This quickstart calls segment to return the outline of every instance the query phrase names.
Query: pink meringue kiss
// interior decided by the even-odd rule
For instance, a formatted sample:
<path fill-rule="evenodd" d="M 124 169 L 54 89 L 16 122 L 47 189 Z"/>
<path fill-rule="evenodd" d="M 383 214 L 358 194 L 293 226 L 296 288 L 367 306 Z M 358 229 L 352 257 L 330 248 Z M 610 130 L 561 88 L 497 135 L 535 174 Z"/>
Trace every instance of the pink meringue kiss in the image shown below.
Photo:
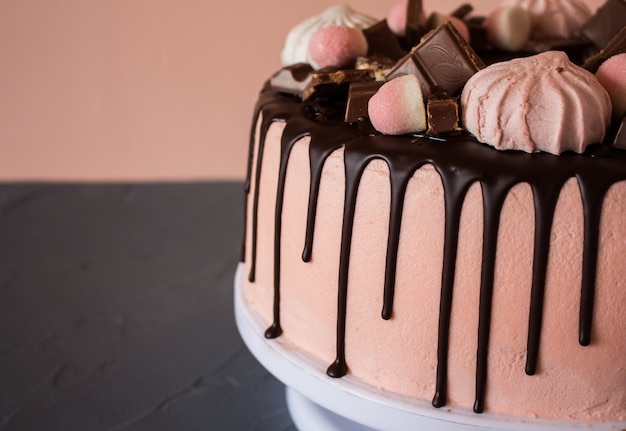
<path fill-rule="evenodd" d="M 588 145 L 601 142 L 611 121 L 611 102 L 608 93 L 593 74 L 570 62 L 566 54 L 560 51 L 549 51 L 531 57 L 521 58 L 494 64 L 474 74 L 465 85 L 461 97 L 463 126 L 480 141 L 502 150 L 514 149 L 529 152 L 542 151 L 557 155 L 567 151 L 582 153 Z"/>
<path fill-rule="evenodd" d="M 316 68 L 333 67 L 343 67 L 348 66 L 355 61 L 357 57 L 366 55 L 368 50 L 368 44 L 363 32 L 359 29 L 346 26 L 333 26 L 320 29 L 314 32 L 311 37 L 309 45 L 309 53 L 313 61 Z"/>
<path fill-rule="evenodd" d="M 618 120 L 622 118 L 626 115 L 626 52 L 609 57 L 605 62 L 601 64 L 596 73 L 596 77 L 609 94 L 613 107 L 613 117 Z"/>
<path fill-rule="evenodd" d="M 531 17 L 527 10 L 519 6 L 506 6 L 497 9 L 490 13 L 485 22 L 488 40 L 490 44 L 499 49 L 513 52 L 521 50 L 528 40 L 531 32 Z"/>
<path fill-rule="evenodd" d="M 574 37 L 581 28 L 588 20 L 592 15 L 591 11 L 584 0 L 506 0 L 506 5 L 518 5 L 527 10 L 531 17 L 531 39 L 560 38 L 567 38 Z"/>
<path fill-rule="evenodd" d="M 370 98 L 368 105 L 368 113 L 371 123 L 377 131 L 387 135 L 400 135 L 425 131 L 427 127 L 426 112 L 419 79 L 414 75 L 404 75 L 383 84 L 376 94 Z"/>

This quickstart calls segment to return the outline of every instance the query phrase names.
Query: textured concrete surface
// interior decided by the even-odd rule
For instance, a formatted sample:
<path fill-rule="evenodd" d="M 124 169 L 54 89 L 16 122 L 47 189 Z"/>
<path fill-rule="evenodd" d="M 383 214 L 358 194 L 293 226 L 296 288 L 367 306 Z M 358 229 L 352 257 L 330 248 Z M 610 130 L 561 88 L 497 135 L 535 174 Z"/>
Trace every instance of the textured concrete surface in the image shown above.
<path fill-rule="evenodd" d="M 264 370 L 248 352 L 237 333 L 233 317 L 232 280 L 239 257 L 242 226 L 242 183 L 206 183 L 178 184 L 0 184 L 0 431 L 28 430 L 218 430 L 295 431 L 285 406 L 283 386 Z"/>

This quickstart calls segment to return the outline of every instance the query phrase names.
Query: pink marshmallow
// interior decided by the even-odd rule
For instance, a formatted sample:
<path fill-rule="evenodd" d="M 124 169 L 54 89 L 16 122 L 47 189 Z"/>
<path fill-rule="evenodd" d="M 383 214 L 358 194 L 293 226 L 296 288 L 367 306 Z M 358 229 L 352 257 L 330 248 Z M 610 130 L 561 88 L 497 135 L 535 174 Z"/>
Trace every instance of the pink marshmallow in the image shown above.
<path fill-rule="evenodd" d="M 531 16 L 527 10 L 517 5 L 500 7 L 494 11 L 486 18 L 485 23 L 489 42 L 496 48 L 508 51 L 517 51 L 521 50 L 528 40 L 530 36 L 531 28 Z"/>
<path fill-rule="evenodd" d="M 367 41 L 362 31 L 358 29 L 345 26 L 334 26 L 320 29 L 314 32 L 310 39 L 309 48 L 309 53 L 317 68 L 332 67 L 343 67 L 348 66 L 355 61 L 357 57 L 367 55 L 368 47 Z"/>
<path fill-rule="evenodd" d="M 371 123 L 377 131 L 387 135 L 400 135 L 425 131 L 427 127 L 426 112 L 419 79 L 414 75 L 405 75 L 386 82 L 368 102 L 368 113 Z"/>
<path fill-rule="evenodd" d="M 387 17 L 386 16 L 388 26 L 392 31 L 395 34 L 400 37 L 404 37 L 406 33 L 407 15 L 408 1 L 404 1 L 394 5 L 389 11 Z"/>
<path fill-rule="evenodd" d="M 626 53 L 622 53 L 613 56 L 606 60 L 597 70 L 596 75 L 599 81 L 609 94 L 613 107 L 612 111 L 614 118 L 619 120 L 626 115 Z"/>

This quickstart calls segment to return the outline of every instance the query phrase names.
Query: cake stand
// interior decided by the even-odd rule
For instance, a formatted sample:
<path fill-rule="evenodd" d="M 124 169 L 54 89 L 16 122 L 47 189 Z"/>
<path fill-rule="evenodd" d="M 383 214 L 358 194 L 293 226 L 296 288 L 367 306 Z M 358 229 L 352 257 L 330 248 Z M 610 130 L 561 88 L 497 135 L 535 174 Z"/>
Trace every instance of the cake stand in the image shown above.
<path fill-rule="evenodd" d="M 288 408 L 294 422 L 300 431 L 412 431 L 419 429 L 438 431 L 473 431 L 482 430 L 515 431 L 562 431 L 581 430 L 622 431 L 626 429 L 626 422 L 605 423 L 558 420 L 546 420 L 498 415 L 488 413 L 476 414 L 470 410 L 452 406 L 439 409 L 433 408 L 430 402 L 417 400 L 380 390 L 364 383 L 349 374 L 337 380 L 326 375 L 327 364 L 299 349 L 283 337 L 271 340 L 265 339 L 264 334 L 267 324 L 245 301 L 242 286 L 244 274 L 243 265 L 239 264 L 235 277 L 235 318 L 242 339 L 253 355 L 269 372 L 286 385 L 286 396 Z"/>

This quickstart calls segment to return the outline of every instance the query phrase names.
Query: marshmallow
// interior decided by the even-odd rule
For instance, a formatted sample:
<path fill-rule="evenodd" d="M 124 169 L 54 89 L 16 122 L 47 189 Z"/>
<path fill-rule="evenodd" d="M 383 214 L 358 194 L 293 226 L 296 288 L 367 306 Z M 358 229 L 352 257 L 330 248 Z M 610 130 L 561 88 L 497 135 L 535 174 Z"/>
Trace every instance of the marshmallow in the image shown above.
<path fill-rule="evenodd" d="M 371 123 L 377 131 L 387 135 L 399 135 L 426 131 L 427 126 L 426 113 L 420 82 L 415 75 L 404 75 L 385 83 L 370 100 L 368 104 L 368 113 Z"/>
<path fill-rule="evenodd" d="M 335 67 L 344 67 L 354 63 L 357 57 L 367 55 L 368 45 L 365 36 L 361 30 L 345 26 L 334 26 L 317 30 L 312 34 L 309 45 L 309 54 L 313 64 L 316 68 Z"/>
<path fill-rule="evenodd" d="M 487 37 L 490 44 L 499 49 L 510 51 L 517 51 L 521 50 L 528 40 L 530 35 L 531 27 L 531 17 L 527 10 L 519 6 L 506 6 L 497 9 L 490 13 L 485 22 L 485 26 L 487 30 Z"/>

